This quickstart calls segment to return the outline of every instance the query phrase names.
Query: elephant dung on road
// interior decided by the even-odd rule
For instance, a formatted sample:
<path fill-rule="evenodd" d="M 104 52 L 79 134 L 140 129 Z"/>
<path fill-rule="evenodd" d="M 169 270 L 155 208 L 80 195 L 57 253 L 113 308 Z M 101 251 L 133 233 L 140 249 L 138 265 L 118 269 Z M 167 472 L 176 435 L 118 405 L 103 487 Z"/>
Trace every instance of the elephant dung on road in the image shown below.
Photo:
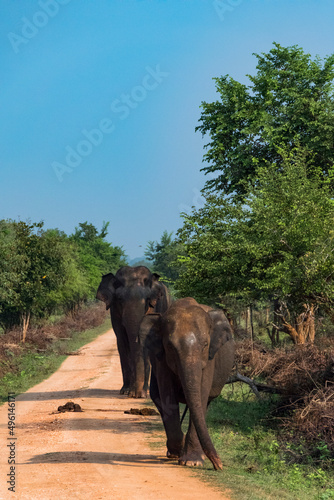
<path fill-rule="evenodd" d="M 140 352 L 143 358 L 138 364 L 139 349 L 138 340 L 138 334 L 140 323 L 146 313 L 151 312 L 163 313 L 167 310 L 170 300 L 169 293 L 165 285 L 159 281 L 159 275 L 151 272 L 147 267 L 143 266 L 132 267 L 124 266 L 117 271 L 115 275 L 111 273 L 104 275 L 98 288 L 96 298 L 105 302 L 107 310 L 110 309 L 112 325 L 117 339 L 117 346 L 120 357 L 123 380 L 123 385 L 120 391 L 121 394 L 127 394 L 131 397 L 147 397 L 150 369 L 149 360 L 145 350 Z M 136 362 L 140 369 L 135 370 Z"/>
<path fill-rule="evenodd" d="M 216 470 L 222 468 L 222 462 L 215 449 L 208 432 L 205 419 L 208 404 L 219 395 L 227 380 L 234 363 L 235 346 L 230 326 L 223 312 L 198 304 L 193 298 L 185 298 L 174 302 L 164 314 L 150 314 L 144 317 L 140 327 L 139 335 L 140 345 L 146 345 L 149 351 L 152 367 L 150 394 L 161 415 L 167 436 L 167 456 L 174 458 L 178 457 L 180 465 L 194 466 L 203 464 L 204 454 L 209 458 Z M 181 429 L 179 410 L 179 403 L 186 403 L 190 412 L 190 419 L 188 431 L 185 438 Z"/>

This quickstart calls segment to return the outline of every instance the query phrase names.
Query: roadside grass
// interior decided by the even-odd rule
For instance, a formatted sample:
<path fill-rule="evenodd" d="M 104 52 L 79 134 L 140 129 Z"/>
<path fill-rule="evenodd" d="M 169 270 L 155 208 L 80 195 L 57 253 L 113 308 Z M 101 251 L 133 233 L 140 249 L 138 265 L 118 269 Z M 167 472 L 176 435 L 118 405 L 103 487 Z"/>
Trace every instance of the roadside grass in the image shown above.
<path fill-rule="evenodd" d="M 22 354 L 15 354 L 8 349 L 7 354 L 10 360 L 11 371 L 0 379 L 0 404 L 4 403 L 8 397 L 8 393 L 12 392 L 16 395 L 24 392 L 48 377 L 57 370 L 62 363 L 67 357 L 69 352 L 73 352 L 77 350 L 111 328 L 110 318 L 106 318 L 102 324 L 94 328 L 79 332 L 72 332 L 70 338 L 63 340 L 55 340 L 42 354 L 32 345 L 30 351 L 25 350 Z M 6 364 L 6 360 L 0 363 Z"/>
<path fill-rule="evenodd" d="M 206 461 L 203 469 L 196 469 L 196 473 L 205 481 L 209 481 L 211 485 L 219 487 L 223 490 L 231 489 L 230 497 L 236 500 L 289 499 L 307 500 L 311 499 L 318 500 L 334 499 L 334 484 L 333 461 L 331 471 L 329 462 L 323 462 L 328 468 L 323 468 L 310 460 L 307 464 L 295 463 L 287 451 L 295 446 L 285 442 L 283 447 L 283 439 L 278 439 L 278 430 L 272 416 L 272 412 L 276 406 L 274 397 L 269 397 L 258 402 L 254 395 L 244 388 L 242 383 L 236 383 L 225 387 L 221 396 L 212 402 L 208 410 L 207 421 L 210 435 L 217 450 L 223 461 L 223 472 L 214 471 L 210 462 Z"/>

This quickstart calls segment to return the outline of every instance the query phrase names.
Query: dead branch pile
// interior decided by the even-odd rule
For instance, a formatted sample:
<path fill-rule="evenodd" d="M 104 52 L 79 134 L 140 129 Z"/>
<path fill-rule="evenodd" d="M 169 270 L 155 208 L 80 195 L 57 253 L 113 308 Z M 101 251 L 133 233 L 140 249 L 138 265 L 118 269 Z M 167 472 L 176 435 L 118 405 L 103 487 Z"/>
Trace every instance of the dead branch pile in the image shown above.
<path fill-rule="evenodd" d="M 310 442 L 316 443 L 323 440 L 334 454 L 334 348 L 332 344 L 295 346 L 290 348 L 281 348 L 269 349 L 258 342 L 253 345 L 247 340 L 237 342 L 237 364 L 239 372 L 253 379 L 258 378 L 264 379 L 265 383 L 278 388 L 283 395 L 280 402 L 280 414 L 285 411 L 285 415 L 281 420 L 283 426 L 288 430 L 292 430 L 295 437 L 302 436 Z"/>
<path fill-rule="evenodd" d="M 321 349 L 315 345 L 296 346 L 291 348 L 281 349 L 277 348 L 273 349 L 264 348 L 261 344 L 256 344 L 252 347 L 248 341 L 237 342 L 237 356 L 238 370 L 244 374 L 251 378 L 265 378 L 267 383 L 283 390 L 285 394 L 293 396 L 303 396 L 316 388 L 324 387 L 326 383 L 334 382 L 334 348 Z"/>
<path fill-rule="evenodd" d="M 328 449 L 334 453 L 334 383 L 324 388 L 320 388 L 313 391 L 303 398 L 303 404 L 295 410 L 290 422 L 285 422 L 284 425 L 293 430 L 295 434 L 306 436 L 308 441 L 317 443 L 320 440 L 327 444 Z"/>

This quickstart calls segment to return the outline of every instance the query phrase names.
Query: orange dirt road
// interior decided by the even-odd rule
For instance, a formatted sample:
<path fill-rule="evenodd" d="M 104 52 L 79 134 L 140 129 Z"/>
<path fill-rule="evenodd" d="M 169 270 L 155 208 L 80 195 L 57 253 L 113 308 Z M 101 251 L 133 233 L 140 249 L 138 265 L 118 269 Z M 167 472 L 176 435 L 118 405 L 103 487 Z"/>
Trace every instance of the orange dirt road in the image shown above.
<path fill-rule="evenodd" d="M 110 330 L 79 350 L 80 355 L 68 357 L 55 374 L 17 398 L 15 408 L 16 425 L 15 440 L 10 438 L 7 426 L 8 404 L 3 405 L 0 409 L 1 448 L 0 455 L 0 499 L 54 500 L 59 499 L 113 499 L 117 500 L 140 499 L 200 499 L 221 500 L 229 498 L 194 477 L 193 471 L 168 460 L 165 456 L 164 435 L 153 427 L 161 418 L 157 416 L 137 416 L 123 413 L 127 409 L 144 407 L 144 402 L 118 395 L 121 384 L 121 373 L 114 333 Z M 8 491 L 10 466 L 8 462 L 11 441 L 15 446 L 15 492 Z M 52 413 L 68 401 L 79 403 L 84 412 Z M 149 442 L 155 442 L 154 447 L 150 446 Z"/>

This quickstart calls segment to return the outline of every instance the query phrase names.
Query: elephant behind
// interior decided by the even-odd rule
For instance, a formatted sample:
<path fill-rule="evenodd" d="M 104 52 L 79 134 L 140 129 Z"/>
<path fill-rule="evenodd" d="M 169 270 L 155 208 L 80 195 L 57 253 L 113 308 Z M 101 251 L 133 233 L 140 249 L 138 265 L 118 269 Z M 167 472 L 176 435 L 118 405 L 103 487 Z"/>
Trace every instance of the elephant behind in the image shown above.
<path fill-rule="evenodd" d="M 144 317 L 140 327 L 139 338 L 141 344 L 145 344 L 149 350 L 152 367 L 150 394 L 161 415 L 167 436 L 167 456 L 179 459 L 179 464 L 191 466 L 202 465 L 205 454 L 211 461 L 215 469 L 222 469 L 222 464 L 210 438 L 205 420 L 208 403 L 220 394 L 233 366 L 235 347 L 230 326 L 223 312 L 198 304 L 193 298 L 186 298 L 174 302 L 164 314 L 151 314 Z M 189 428 L 185 438 L 181 429 L 179 410 L 179 403 L 186 403 L 190 412 Z"/>
<path fill-rule="evenodd" d="M 159 275 L 151 272 L 146 266 L 129 267 L 125 266 L 118 270 L 115 275 L 111 273 L 104 275 L 98 288 L 96 298 L 105 302 L 107 310 L 110 309 L 112 325 L 117 339 L 117 346 L 120 358 L 123 380 L 123 385 L 120 391 L 121 394 L 127 394 L 131 397 L 147 397 L 150 369 L 149 361 L 143 350 L 142 355 L 142 363 L 138 363 L 139 350 L 138 339 L 139 325 L 144 316 L 148 312 L 162 313 L 166 311 L 170 302 L 169 292 L 164 284 L 159 281 Z M 140 369 L 135 370 L 136 361 Z"/>

